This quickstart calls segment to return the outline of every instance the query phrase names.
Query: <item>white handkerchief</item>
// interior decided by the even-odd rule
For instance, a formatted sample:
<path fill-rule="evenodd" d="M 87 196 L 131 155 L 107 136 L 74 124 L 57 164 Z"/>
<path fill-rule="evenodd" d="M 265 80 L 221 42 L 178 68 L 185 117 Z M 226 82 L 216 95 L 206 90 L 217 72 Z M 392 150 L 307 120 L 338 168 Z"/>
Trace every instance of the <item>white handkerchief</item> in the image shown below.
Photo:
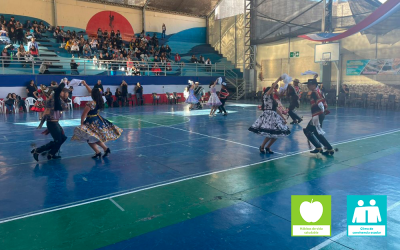
<path fill-rule="evenodd" d="M 307 72 L 306 70 L 303 74 L 302 72 L 301 75 L 315 75 L 319 73 L 309 70 Z"/>

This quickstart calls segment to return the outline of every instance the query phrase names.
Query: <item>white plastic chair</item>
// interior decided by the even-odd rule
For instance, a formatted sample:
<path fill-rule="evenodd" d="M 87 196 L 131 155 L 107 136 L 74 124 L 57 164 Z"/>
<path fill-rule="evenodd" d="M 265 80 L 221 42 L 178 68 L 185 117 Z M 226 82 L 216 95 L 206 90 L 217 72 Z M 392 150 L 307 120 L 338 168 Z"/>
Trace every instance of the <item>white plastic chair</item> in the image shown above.
<path fill-rule="evenodd" d="M 72 99 L 68 97 L 68 102 L 69 100 L 68 105 L 69 109 L 72 111 L 73 111 L 73 104 Z"/>
<path fill-rule="evenodd" d="M 5 113 L 5 105 L 3 100 L 0 100 L 0 113 Z"/>
<path fill-rule="evenodd" d="M 17 101 L 14 101 L 14 104 L 13 107 L 15 115 L 17 113 L 19 113 L 19 106 L 17 105 Z"/>
<path fill-rule="evenodd" d="M 31 97 L 27 97 L 25 100 L 25 104 L 27 112 L 30 112 L 30 106 L 35 104 L 36 100 L 35 98 Z"/>

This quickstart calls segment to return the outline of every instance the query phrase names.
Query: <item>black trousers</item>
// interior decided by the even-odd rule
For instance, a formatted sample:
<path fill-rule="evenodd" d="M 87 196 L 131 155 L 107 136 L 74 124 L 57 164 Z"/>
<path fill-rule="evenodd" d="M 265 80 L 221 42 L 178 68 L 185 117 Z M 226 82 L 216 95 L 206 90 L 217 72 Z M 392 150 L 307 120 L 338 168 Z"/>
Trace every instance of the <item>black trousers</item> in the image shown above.
<path fill-rule="evenodd" d="M 54 156 L 59 150 L 61 146 L 67 139 L 62 128 L 58 122 L 51 121 L 47 121 L 46 123 L 48 131 L 49 131 L 53 139 L 54 140 L 36 149 L 36 152 L 40 154 L 44 152 L 49 151 L 48 154 Z"/>
<path fill-rule="evenodd" d="M 296 102 L 291 101 L 289 107 L 288 115 L 289 113 L 289 115 L 293 121 L 299 121 L 302 119 L 294 112 L 295 108 L 298 108 L 298 104 L 297 100 Z"/>
<path fill-rule="evenodd" d="M 106 96 L 106 100 L 109 108 L 113 107 L 112 106 L 113 98 L 111 97 L 107 98 Z"/>
<path fill-rule="evenodd" d="M 307 126 L 303 131 L 309 141 L 317 148 L 322 148 L 321 144 L 326 148 L 329 150 L 331 150 L 333 149 L 331 145 L 323 135 L 318 134 L 316 127 L 313 124 L 311 119 Z M 321 126 L 321 128 L 325 117 L 325 115 L 324 114 L 320 114 L 319 117 L 319 121 Z"/>
<path fill-rule="evenodd" d="M 222 112 L 227 113 L 225 107 L 224 107 L 226 100 L 227 99 L 220 99 L 220 100 L 222 104 L 222 106 L 221 104 L 218 108 L 220 112 Z"/>
<path fill-rule="evenodd" d="M 143 97 L 142 93 L 136 93 L 137 103 L 138 106 L 140 102 L 140 105 L 143 105 Z"/>

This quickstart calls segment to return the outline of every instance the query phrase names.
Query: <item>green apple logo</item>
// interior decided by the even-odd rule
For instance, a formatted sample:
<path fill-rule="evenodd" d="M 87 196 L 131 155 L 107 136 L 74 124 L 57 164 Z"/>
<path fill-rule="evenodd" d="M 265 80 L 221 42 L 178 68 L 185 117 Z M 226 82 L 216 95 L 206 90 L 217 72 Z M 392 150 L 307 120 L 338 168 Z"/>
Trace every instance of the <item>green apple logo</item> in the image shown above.
<path fill-rule="evenodd" d="M 313 223 L 318 221 L 321 217 L 323 213 L 323 207 L 321 203 L 317 201 L 313 203 L 313 199 L 312 198 L 311 203 L 307 201 L 303 202 L 300 207 L 300 213 L 302 217 L 305 221 L 309 223 L 313 222 Z"/>

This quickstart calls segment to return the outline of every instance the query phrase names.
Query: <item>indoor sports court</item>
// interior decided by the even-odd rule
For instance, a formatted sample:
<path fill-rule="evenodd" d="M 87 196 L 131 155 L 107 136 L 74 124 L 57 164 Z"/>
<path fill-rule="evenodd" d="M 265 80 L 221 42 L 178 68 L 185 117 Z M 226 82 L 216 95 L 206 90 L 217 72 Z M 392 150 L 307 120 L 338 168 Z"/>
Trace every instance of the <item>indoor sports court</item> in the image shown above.
<path fill-rule="evenodd" d="M 400 103 L 398 44 L 400 2 L 396 0 L 324 0 L 278 1 L 272 0 L 172 1 L 42 1 L 22 1 L 28 9 L 19 9 L 17 3 L 9 3 L 0 14 L 0 48 L 2 52 L 0 70 L 0 232 L 0 249 L 14 250 L 57 249 L 360 249 L 399 249 L 397 216 L 400 212 L 400 194 L 397 187 L 400 176 Z"/>

